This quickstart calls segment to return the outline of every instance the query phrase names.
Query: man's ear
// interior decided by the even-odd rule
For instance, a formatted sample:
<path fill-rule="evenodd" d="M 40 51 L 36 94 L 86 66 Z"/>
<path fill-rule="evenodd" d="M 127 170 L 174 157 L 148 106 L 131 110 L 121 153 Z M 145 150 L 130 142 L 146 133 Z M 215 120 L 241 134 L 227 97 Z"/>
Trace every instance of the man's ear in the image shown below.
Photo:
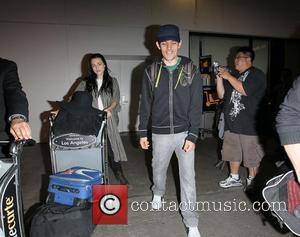
<path fill-rule="evenodd" d="M 181 39 L 178 46 L 178 50 L 180 48 L 182 44 L 182 40 Z"/>
<path fill-rule="evenodd" d="M 156 45 L 159 50 L 161 50 L 160 46 L 158 41 L 156 41 Z"/>

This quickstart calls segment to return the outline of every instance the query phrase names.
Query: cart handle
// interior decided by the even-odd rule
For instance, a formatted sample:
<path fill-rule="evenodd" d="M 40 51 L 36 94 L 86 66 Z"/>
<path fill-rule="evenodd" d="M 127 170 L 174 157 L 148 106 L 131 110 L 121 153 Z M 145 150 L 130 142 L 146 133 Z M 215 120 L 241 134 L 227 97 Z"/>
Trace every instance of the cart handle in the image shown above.
<path fill-rule="evenodd" d="M 25 143 L 22 145 L 28 146 L 32 146 L 36 144 L 36 141 L 33 139 L 29 139 L 25 140 L 20 140 L 16 141 L 8 140 L 0 140 L 0 145 L 6 145 L 4 144 L 14 143 L 12 142 L 17 143 Z"/>
<path fill-rule="evenodd" d="M 10 153 L 13 157 L 14 155 L 16 156 L 20 153 L 21 153 L 26 142 L 26 140 L 22 140 L 18 141 L 13 141 L 11 144 L 10 149 Z"/>
<path fill-rule="evenodd" d="M 0 140 L 0 145 L 12 144 L 10 146 L 10 154 L 13 155 L 17 155 L 18 152 L 23 149 L 23 146 L 32 146 L 36 144 L 36 141 L 33 139 L 29 139 L 25 140 L 12 141 L 8 140 Z"/>

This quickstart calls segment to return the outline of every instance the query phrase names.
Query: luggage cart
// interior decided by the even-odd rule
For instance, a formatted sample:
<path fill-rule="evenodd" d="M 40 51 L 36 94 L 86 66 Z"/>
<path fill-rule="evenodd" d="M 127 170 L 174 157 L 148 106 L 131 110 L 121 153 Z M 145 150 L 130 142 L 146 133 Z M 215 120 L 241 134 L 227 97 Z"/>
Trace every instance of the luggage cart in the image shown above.
<path fill-rule="evenodd" d="M 69 133 L 63 134 L 56 136 L 53 132 L 53 125 L 56 115 L 55 113 L 51 113 L 49 117 L 50 126 L 49 135 L 49 143 L 51 159 L 52 171 L 53 174 L 70 168 L 75 166 L 79 166 L 99 170 L 103 174 L 104 178 L 104 184 L 109 184 L 108 170 L 107 147 L 106 140 L 107 142 L 106 123 L 106 114 L 103 115 L 103 121 L 101 127 L 99 131 L 98 136 L 92 135 L 83 135 L 75 133 Z"/>
<path fill-rule="evenodd" d="M 17 236 L 24 237 L 25 235 L 23 217 L 23 207 L 21 194 L 20 175 L 20 161 L 23 148 L 25 141 L 19 141 L 17 142 L 12 142 L 10 149 L 11 158 L 7 158 L 0 160 L 0 196 L 1 208 L 0 233 L 0 237 L 11 236 Z M 0 141 L 1 145 L 11 143 L 8 141 Z"/>

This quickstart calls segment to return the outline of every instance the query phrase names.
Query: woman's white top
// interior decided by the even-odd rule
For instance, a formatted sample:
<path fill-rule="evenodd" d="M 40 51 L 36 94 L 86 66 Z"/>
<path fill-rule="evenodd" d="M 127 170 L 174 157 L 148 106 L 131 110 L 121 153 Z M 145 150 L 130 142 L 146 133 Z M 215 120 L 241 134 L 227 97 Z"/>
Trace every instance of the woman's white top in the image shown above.
<path fill-rule="evenodd" d="M 104 108 L 103 103 L 100 95 L 98 98 L 98 109 L 103 110 Z M 97 85 L 98 91 L 99 91 L 102 85 L 103 81 L 102 79 L 97 79 L 96 82 L 97 80 Z"/>

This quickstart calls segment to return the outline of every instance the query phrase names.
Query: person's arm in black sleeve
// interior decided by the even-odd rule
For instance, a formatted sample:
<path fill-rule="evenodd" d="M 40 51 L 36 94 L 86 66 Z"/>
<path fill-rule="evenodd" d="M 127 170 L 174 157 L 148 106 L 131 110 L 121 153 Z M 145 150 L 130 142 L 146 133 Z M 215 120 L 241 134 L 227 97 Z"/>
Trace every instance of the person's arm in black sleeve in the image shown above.
<path fill-rule="evenodd" d="M 151 112 L 152 96 L 152 86 L 148 72 L 146 69 L 143 76 L 142 89 L 141 98 L 139 112 L 139 136 L 140 138 L 147 137 L 148 127 L 149 120 Z"/>
<path fill-rule="evenodd" d="M 17 70 L 17 66 L 14 62 L 8 61 L 7 62 L 4 81 L 3 80 L 4 97 L 8 115 L 8 119 L 10 123 L 10 132 L 16 140 L 21 139 L 31 139 L 31 128 L 27 122 L 28 118 L 28 102 L 26 96 L 26 94 L 22 91 L 22 87 L 19 78 Z"/>
<path fill-rule="evenodd" d="M 203 88 L 202 81 L 200 77 L 199 72 L 196 68 L 195 70 L 194 75 L 194 77 L 190 86 L 191 97 L 190 101 L 189 112 L 189 121 L 190 125 L 188 133 L 186 140 L 196 143 L 199 134 L 199 130 L 201 125 L 202 112 L 203 102 Z"/>
<path fill-rule="evenodd" d="M 17 65 L 13 62 L 8 62 L 7 64 L 7 68 L 5 74 L 5 78 L 3 82 L 4 94 L 5 102 L 7 107 L 8 117 L 9 117 L 16 114 L 21 115 L 23 115 L 27 120 L 28 118 L 28 102 L 26 96 L 26 94 L 22 91 L 22 87 L 19 78 L 17 70 Z"/>

